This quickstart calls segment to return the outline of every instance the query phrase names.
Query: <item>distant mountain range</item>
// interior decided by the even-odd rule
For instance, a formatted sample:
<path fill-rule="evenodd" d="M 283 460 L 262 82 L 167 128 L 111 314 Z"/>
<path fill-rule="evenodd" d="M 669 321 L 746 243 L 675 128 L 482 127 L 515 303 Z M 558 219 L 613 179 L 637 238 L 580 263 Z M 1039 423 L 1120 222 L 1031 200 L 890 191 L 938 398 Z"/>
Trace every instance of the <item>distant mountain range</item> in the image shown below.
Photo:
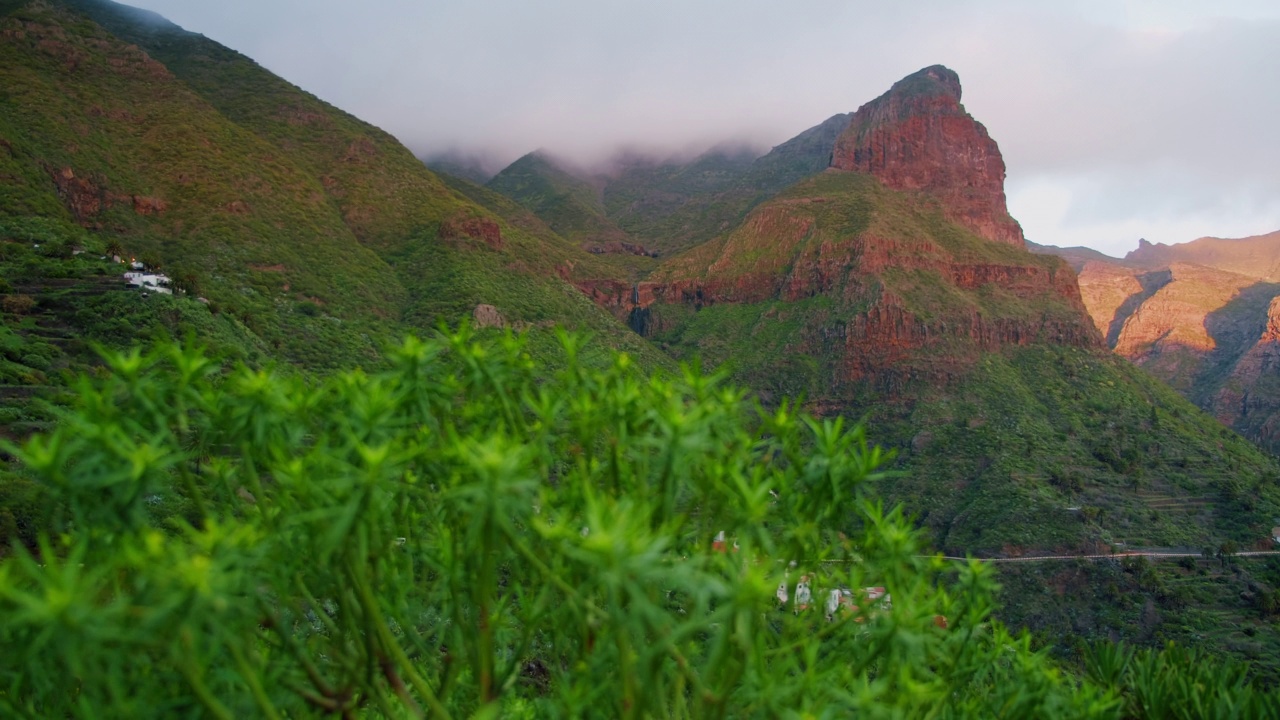
<path fill-rule="evenodd" d="M 1240 239 L 1204 238 L 1173 246 L 1140 241 L 1138 248 L 1119 260 L 1082 248 L 1034 247 L 1036 251 L 1062 255 L 1078 269 L 1081 293 L 1095 325 L 1115 351 L 1156 375 L 1224 423 L 1273 451 L 1280 450 L 1280 299 L 1280 232 Z"/>
<path fill-rule="evenodd" d="M 797 181 L 829 167 L 836 138 L 849 123 L 851 115 L 841 113 L 757 157 L 753 150 L 732 145 L 716 147 L 689 161 L 659 160 L 627 153 L 614 159 L 605 170 L 591 172 L 575 169 L 543 152 L 528 153 L 483 183 L 488 187 L 503 193 L 542 216 L 556 231 L 589 247 L 624 242 L 648 248 L 658 254 L 669 255 L 706 240 L 740 222 L 749 209 Z M 459 168 L 460 173 L 449 173 L 457 164 L 444 157 L 427 163 L 441 172 L 474 181 L 480 175 L 470 168 Z"/>

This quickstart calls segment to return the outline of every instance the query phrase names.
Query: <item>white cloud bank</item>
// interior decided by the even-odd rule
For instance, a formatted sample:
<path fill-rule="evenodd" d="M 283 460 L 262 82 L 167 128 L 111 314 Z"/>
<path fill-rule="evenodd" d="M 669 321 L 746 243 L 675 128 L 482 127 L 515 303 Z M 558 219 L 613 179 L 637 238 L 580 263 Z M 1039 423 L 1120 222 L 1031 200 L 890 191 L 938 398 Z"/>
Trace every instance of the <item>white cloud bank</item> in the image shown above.
<path fill-rule="evenodd" d="M 1280 3 L 1264 0 L 1207 3 L 1190 0 L 1099 0 L 1036 4 L 1006 0 L 927 1 L 910 3 L 746 0 L 545 0 L 535 3 L 516 0 L 370 0 L 362 4 L 329 0 L 134 0 L 139 4 L 243 52 L 300 86 L 394 133 L 420 154 L 448 150 L 483 151 L 505 162 L 539 146 L 585 163 L 599 159 L 623 145 L 684 150 L 731 139 L 773 145 L 837 112 L 851 111 L 919 67 L 941 62 L 960 72 L 966 106 L 990 131 L 1006 155 L 1010 208 L 1033 241 L 1122 253 L 1140 238 L 1176 243 L 1207 234 L 1239 236 L 1280 229 L 1280 135 L 1273 127 L 1280 114 Z"/>

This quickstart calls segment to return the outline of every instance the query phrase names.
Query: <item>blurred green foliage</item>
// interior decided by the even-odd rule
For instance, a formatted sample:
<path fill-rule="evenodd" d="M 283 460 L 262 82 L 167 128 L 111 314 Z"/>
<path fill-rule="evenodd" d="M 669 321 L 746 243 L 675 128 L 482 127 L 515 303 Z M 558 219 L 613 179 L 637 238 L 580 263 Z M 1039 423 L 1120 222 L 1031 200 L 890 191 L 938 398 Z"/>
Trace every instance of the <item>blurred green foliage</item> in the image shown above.
<path fill-rule="evenodd" d="M 276 717 L 335 713 L 398 716 L 822 716 L 855 712 L 875 716 L 1107 715 L 1116 706 L 1113 694 L 1073 682 L 989 618 L 994 587 L 989 569 L 973 562 L 948 575 L 898 511 L 885 509 L 870 489 L 883 458 L 859 429 L 809 418 L 787 405 L 768 413 L 746 403 L 742 392 L 689 369 L 677 378 L 647 378 L 622 354 L 607 369 L 590 369 L 576 360 L 582 339 L 564 336 L 565 369 L 541 383 L 520 338 L 478 343 L 465 329 L 436 342 L 409 340 L 392 352 L 384 373 L 342 373 L 322 382 L 244 366 L 224 374 L 201 351 L 169 345 L 112 355 L 104 378 L 80 380 L 76 408 L 58 428 L 16 450 L 50 498 L 49 531 L 35 555 L 22 551 L 0 565 L 1 709 L 17 715 Z M 893 602 L 825 614 L 821 608 L 831 589 L 886 586 Z M 774 590 L 805 578 L 813 590 L 811 607 L 779 606 Z M 723 530 L 733 551 L 718 551 L 712 540 Z"/>

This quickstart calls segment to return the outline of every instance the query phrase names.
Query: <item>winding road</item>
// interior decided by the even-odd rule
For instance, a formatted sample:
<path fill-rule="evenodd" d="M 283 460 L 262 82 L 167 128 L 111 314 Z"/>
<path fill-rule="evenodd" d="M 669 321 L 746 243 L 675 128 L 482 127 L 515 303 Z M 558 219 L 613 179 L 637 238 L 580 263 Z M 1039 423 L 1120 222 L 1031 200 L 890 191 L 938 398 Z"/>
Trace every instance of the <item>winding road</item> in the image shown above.
<path fill-rule="evenodd" d="M 1184 552 L 1173 550 L 1157 550 L 1130 551 L 1095 554 L 1061 555 L 1049 555 L 995 558 L 973 558 L 986 562 L 1026 562 L 1082 559 L 1089 560 L 1114 559 L 1128 557 L 1171 558 L 1193 557 L 1198 558 L 1206 557 L 1200 552 Z M 1231 554 L 1231 557 L 1247 557 L 1280 555 L 1280 549 L 1270 551 L 1243 551 Z M 966 561 L 970 558 L 942 555 L 942 559 L 957 561 Z"/>

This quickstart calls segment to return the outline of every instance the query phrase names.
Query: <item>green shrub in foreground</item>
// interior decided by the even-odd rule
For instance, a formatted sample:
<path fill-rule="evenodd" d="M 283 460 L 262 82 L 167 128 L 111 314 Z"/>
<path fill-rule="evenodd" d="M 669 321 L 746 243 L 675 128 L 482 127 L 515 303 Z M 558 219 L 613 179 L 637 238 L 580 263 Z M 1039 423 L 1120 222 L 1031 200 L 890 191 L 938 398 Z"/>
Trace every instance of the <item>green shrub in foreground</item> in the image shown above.
<path fill-rule="evenodd" d="M 223 373 L 197 350 L 173 346 L 111 356 L 109 378 L 81 381 L 79 405 L 52 434 L 32 440 L 18 453 L 55 501 L 53 525 L 38 557 L 19 552 L 0 569 L 0 713 L 19 716 L 272 718 L 330 714 L 357 717 L 775 717 L 1116 717 L 1117 693 L 1062 673 L 990 619 L 993 585 L 989 569 L 975 562 L 948 573 L 937 558 L 922 558 L 919 536 L 897 510 L 884 510 L 869 489 L 881 459 L 859 429 L 811 419 L 786 406 L 767 414 L 744 402 L 743 393 L 689 369 L 677 379 L 640 377 L 623 354 L 601 371 L 577 363 L 581 340 L 564 337 L 567 367 L 541 379 L 517 337 L 479 343 L 465 330 L 431 343 L 411 339 L 391 352 L 386 373 L 351 371 L 316 384 L 282 373 L 239 368 Z M 822 606 L 830 590 L 885 586 L 893 603 L 840 610 L 828 621 Z M 793 595 L 800 575 L 812 576 L 813 606 L 780 608 L 774 592 L 784 580 Z M 733 550 L 719 552 L 712 540 L 722 530 Z"/>

